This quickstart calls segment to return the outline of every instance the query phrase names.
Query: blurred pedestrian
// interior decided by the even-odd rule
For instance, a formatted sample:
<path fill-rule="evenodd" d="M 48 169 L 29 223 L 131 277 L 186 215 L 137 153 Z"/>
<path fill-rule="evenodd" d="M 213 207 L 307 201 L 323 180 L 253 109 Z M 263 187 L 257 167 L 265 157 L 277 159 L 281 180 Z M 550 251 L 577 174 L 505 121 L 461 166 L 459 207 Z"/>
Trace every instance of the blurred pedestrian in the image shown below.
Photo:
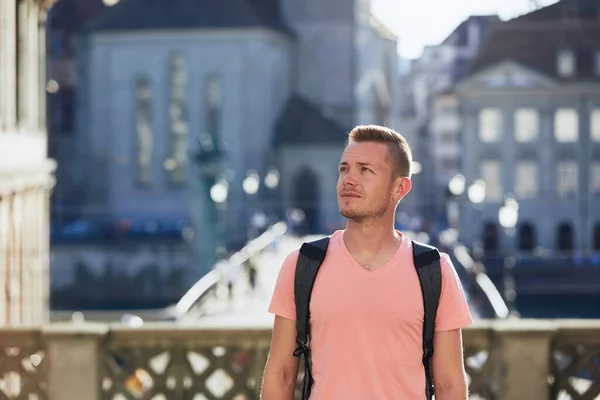
<path fill-rule="evenodd" d="M 247 262 L 247 271 L 249 283 L 252 292 L 254 292 L 256 287 L 257 271 L 257 270 L 256 266 L 252 260 L 253 259 L 249 259 Z"/>
<path fill-rule="evenodd" d="M 227 275 L 228 289 L 229 299 L 232 300 L 233 296 L 234 288 L 239 278 L 241 266 L 237 263 L 229 263 L 227 267 Z"/>

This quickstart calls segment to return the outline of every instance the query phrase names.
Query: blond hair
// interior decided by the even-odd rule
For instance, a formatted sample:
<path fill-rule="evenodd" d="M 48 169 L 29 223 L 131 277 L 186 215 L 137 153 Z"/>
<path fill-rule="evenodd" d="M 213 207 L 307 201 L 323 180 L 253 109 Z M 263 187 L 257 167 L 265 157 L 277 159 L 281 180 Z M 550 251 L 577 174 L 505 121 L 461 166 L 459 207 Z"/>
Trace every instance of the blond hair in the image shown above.
<path fill-rule="evenodd" d="M 392 167 L 394 178 L 399 177 L 411 177 L 412 153 L 407 141 L 402 135 L 392 129 L 386 127 L 375 125 L 361 125 L 355 127 L 349 134 L 349 143 L 356 142 L 375 142 L 387 144 L 388 149 L 388 162 Z"/>

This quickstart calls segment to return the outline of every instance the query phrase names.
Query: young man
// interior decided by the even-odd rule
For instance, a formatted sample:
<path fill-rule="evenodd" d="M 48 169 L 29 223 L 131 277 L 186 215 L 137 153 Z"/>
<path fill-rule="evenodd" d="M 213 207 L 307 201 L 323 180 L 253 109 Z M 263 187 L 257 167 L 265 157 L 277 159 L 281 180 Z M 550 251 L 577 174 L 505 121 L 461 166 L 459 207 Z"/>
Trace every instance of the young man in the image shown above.
<path fill-rule="evenodd" d="M 358 126 L 349 133 L 349 142 L 341 158 L 337 191 L 340 212 L 347 220 L 347 228 L 331 235 L 325 259 L 319 270 L 312 292 L 310 307 L 310 343 L 313 380 L 310 400 L 421 400 L 425 398 L 425 379 L 422 340 L 424 311 L 420 283 L 413 262 L 411 241 L 393 228 L 396 205 L 410 192 L 412 155 L 406 140 L 394 130 L 378 126 Z M 463 400 L 467 398 L 467 387 L 463 361 L 461 329 L 472 322 L 461 284 L 448 255 L 441 254 L 442 288 L 436 316 L 432 368 L 436 400 Z M 298 251 L 293 251 L 283 263 L 269 309 L 275 316 L 271 347 L 265 371 L 262 393 L 262 400 L 291 400 L 296 385 L 299 361 L 293 354 L 296 347 L 296 315 L 294 293 L 294 280 Z"/>

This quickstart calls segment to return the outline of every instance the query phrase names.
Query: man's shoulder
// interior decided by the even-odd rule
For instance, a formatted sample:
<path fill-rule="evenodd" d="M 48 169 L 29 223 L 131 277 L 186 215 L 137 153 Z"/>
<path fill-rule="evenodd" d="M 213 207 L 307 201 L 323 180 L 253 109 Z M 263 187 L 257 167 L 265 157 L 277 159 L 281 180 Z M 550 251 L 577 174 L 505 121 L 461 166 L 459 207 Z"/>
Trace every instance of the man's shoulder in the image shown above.
<path fill-rule="evenodd" d="M 295 269 L 299 256 L 300 251 L 300 247 L 297 247 L 288 253 L 284 260 L 282 264 L 282 269 L 286 268 L 289 269 Z"/>
<path fill-rule="evenodd" d="M 336 236 L 339 234 L 339 230 L 331 235 L 324 236 L 326 235 L 306 237 L 302 243 L 296 248 L 289 252 L 283 262 L 282 268 L 287 268 L 295 271 L 298 260 L 300 256 L 300 252 L 303 245 L 316 242 L 329 237 L 329 243 L 326 250 L 326 256 L 330 256 L 332 254 L 337 254 L 339 251 L 339 247 L 333 244 Z"/>

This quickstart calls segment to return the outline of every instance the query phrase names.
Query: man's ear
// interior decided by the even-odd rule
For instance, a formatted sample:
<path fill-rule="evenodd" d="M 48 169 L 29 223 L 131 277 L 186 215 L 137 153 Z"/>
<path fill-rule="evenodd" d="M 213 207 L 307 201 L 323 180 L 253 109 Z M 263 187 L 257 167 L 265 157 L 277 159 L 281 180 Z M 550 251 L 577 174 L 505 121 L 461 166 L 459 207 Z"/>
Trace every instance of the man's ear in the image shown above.
<path fill-rule="evenodd" d="M 402 200 L 410 191 L 412 187 L 412 182 L 410 178 L 406 177 L 399 177 L 395 179 L 395 189 L 394 193 L 397 200 L 398 201 Z"/>

